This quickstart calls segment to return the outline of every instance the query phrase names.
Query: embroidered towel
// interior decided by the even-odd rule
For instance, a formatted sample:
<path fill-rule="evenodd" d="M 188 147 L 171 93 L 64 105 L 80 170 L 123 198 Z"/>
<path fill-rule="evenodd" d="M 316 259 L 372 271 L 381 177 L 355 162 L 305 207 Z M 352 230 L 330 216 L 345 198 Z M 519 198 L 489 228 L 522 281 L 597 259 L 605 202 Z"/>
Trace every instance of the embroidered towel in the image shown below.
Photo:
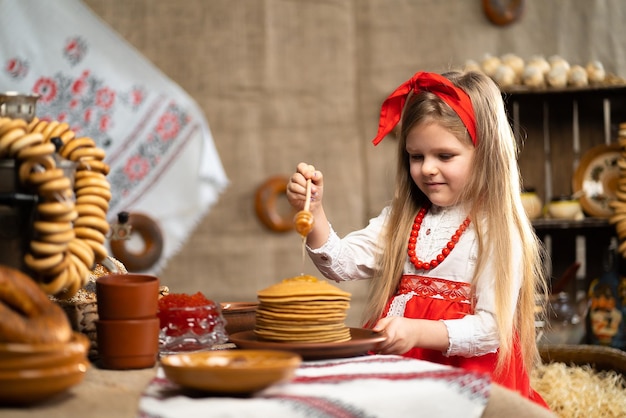
<path fill-rule="evenodd" d="M 107 153 L 105 161 L 112 167 L 108 177 L 113 194 L 108 215 L 111 223 L 121 211 L 144 213 L 156 221 L 163 235 L 164 245 L 162 256 L 147 272 L 157 274 L 171 256 L 177 252 L 202 217 L 216 201 L 228 182 L 213 141 L 209 126 L 197 104 L 179 86 L 169 79 L 108 26 L 79 0 L 0 0 L 0 90 L 39 94 L 36 116 L 40 119 L 67 122 L 78 136 L 89 136 Z"/>

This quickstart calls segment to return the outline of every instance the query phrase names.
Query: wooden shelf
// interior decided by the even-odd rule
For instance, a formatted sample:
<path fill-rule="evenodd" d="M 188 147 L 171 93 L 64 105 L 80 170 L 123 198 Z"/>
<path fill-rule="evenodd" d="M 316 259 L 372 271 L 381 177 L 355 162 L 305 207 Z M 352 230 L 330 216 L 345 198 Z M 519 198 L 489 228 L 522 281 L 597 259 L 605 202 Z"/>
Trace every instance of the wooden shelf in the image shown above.
<path fill-rule="evenodd" d="M 568 229 L 583 230 L 614 227 L 609 223 L 608 219 L 588 217 L 582 220 L 565 220 L 544 218 L 532 220 L 532 224 L 537 231 L 549 230 Z"/>

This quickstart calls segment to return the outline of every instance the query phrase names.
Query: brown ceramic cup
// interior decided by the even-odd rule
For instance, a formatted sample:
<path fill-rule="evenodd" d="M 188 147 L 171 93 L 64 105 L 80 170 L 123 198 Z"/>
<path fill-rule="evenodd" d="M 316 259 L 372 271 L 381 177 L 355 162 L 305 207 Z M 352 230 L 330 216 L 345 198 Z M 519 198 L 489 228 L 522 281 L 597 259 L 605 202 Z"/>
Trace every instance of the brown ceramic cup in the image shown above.
<path fill-rule="evenodd" d="M 156 316 L 158 309 L 159 285 L 159 279 L 152 275 L 128 273 L 130 274 L 111 274 L 101 277 L 96 280 L 96 288 L 97 308 L 99 319 L 106 320 L 133 319 L 152 318 Z"/>
<path fill-rule="evenodd" d="M 122 320 L 96 320 L 96 327 L 98 351 L 102 367 L 109 369 L 134 369 L 149 368 L 154 366 L 158 357 L 159 345 L 159 319 L 155 317 L 146 319 Z"/>

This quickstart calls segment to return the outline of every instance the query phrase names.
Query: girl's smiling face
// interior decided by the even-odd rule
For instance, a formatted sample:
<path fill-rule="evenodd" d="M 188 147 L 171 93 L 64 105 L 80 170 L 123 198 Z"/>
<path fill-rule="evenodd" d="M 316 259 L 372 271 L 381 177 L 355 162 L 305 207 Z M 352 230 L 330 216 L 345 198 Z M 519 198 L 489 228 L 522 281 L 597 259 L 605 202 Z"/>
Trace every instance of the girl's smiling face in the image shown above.
<path fill-rule="evenodd" d="M 459 198 L 469 181 L 475 148 L 470 144 L 463 143 L 449 131 L 437 123 L 433 122 L 414 126 L 409 132 L 406 139 L 406 151 L 409 155 L 410 167 L 410 174 L 414 182 L 433 204 L 444 207 L 450 206 L 459 203 Z"/>

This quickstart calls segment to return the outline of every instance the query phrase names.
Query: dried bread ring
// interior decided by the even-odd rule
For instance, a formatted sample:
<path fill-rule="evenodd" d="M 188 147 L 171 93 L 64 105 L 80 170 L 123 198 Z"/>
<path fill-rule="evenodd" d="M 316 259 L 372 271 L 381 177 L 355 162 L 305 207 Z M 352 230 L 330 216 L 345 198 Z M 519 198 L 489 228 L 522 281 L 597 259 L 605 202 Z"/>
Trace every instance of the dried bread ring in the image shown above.
<path fill-rule="evenodd" d="M 11 145 L 19 140 L 20 138 L 26 134 L 26 130 L 17 128 L 10 131 L 0 137 L 0 156 L 5 156 L 9 155 Z"/>
<path fill-rule="evenodd" d="M 65 122 L 58 124 L 55 128 L 50 131 L 49 136 L 45 139 L 51 140 L 52 138 L 59 137 L 64 133 L 69 130 L 69 124 Z"/>
<path fill-rule="evenodd" d="M 100 242 L 92 239 L 85 238 L 84 241 L 90 247 L 94 254 L 95 258 L 95 262 L 99 262 L 108 257 L 108 251 L 104 245 Z"/>
<path fill-rule="evenodd" d="M 286 232 L 294 229 L 294 224 L 293 219 L 296 212 L 292 211 L 288 214 L 284 215 L 279 212 L 278 207 L 278 199 L 285 196 L 289 179 L 284 176 L 277 175 L 269 178 L 257 189 L 255 196 L 255 208 L 257 216 L 262 223 L 271 230 L 277 232 Z"/>
<path fill-rule="evenodd" d="M 42 281 L 39 282 L 39 287 L 47 294 L 53 295 L 59 293 L 66 285 L 68 278 L 69 271 L 69 267 L 68 267 L 55 276 L 50 276 Z"/>
<path fill-rule="evenodd" d="M 131 226 L 131 235 L 135 233 L 139 235 L 143 241 L 143 250 L 139 252 L 131 251 L 128 247 L 127 240 L 110 240 L 110 245 L 113 256 L 121 262 L 126 267 L 128 271 L 143 271 L 148 269 L 154 265 L 160 258 L 163 250 L 163 236 L 157 223 L 148 216 L 140 213 L 130 213 L 127 223 Z"/>
<path fill-rule="evenodd" d="M 71 222 L 66 222 L 46 221 L 38 220 L 33 222 L 33 228 L 37 233 L 42 234 L 54 234 L 61 233 L 72 230 L 73 226 Z"/>
<path fill-rule="evenodd" d="M 69 159 L 69 155 L 75 150 L 79 148 L 86 147 L 91 147 L 89 148 L 96 147 L 96 145 L 92 138 L 86 137 L 79 137 L 72 140 L 64 144 L 60 151 L 60 155 L 64 158 Z"/>
<path fill-rule="evenodd" d="M 54 221 L 59 222 L 74 222 L 77 218 L 78 220 L 78 212 L 74 210 L 71 211 L 64 215 L 58 216 L 54 218 Z"/>
<path fill-rule="evenodd" d="M 40 271 L 50 269 L 57 265 L 63 261 L 63 254 L 59 253 L 43 257 L 35 258 L 31 253 L 27 253 L 24 257 L 24 261 L 27 267 L 35 271 Z"/>
<path fill-rule="evenodd" d="M 82 188 L 95 186 L 107 189 L 110 189 L 110 185 L 106 179 L 94 176 L 86 176 L 82 175 L 77 177 L 76 176 L 75 185 L 75 189 L 80 189 Z"/>
<path fill-rule="evenodd" d="M 74 229 L 68 231 L 52 234 L 48 234 L 42 235 L 38 238 L 42 241 L 50 243 L 63 244 L 69 243 L 75 236 Z"/>
<path fill-rule="evenodd" d="M 27 131 L 29 132 L 33 132 L 34 127 L 40 122 L 39 118 L 35 116 L 32 119 L 27 125 Z"/>
<path fill-rule="evenodd" d="M 106 235 L 99 231 L 95 229 L 87 227 L 77 226 L 74 230 L 76 237 L 85 240 L 90 240 L 98 242 L 102 244 L 106 241 Z"/>
<path fill-rule="evenodd" d="M 28 159 L 21 163 L 18 174 L 19 179 L 22 184 L 27 184 L 29 176 L 32 172 L 44 170 L 50 170 L 56 167 L 53 157 L 49 156 L 44 156 L 36 157 Z"/>
<path fill-rule="evenodd" d="M 53 169 L 41 171 L 35 171 L 29 174 L 27 182 L 34 186 L 39 186 L 43 184 L 54 180 L 66 178 L 64 172 L 61 168 L 53 168 Z"/>
<path fill-rule="evenodd" d="M 72 258 L 72 263 L 76 268 L 78 274 L 74 279 L 79 281 L 78 288 L 82 287 L 87 281 L 89 277 L 91 266 L 87 266 L 76 254 L 70 253 L 70 257 Z"/>
<path fill-rule="evenodd" d="M 18 160 L 24 160 L 32 158 L 51 155 L 55 152 L 55 148 L 54 144 L 50 143 L 43 143 L 26 148 L 22 149 L 17 152 L 16 156 Z"/>
<path fill-rule="evenodd" d="M 89 148 L 81 148 L 74 150 L 69 156 L 70 161 L 79 161 L 83 159 L 92 159 L 102 161 L 106 156 L 105 150 L 95 147 Z"/>
<path fill-rule="evenodd" d="M 74 227 L 87 227 L 95 229 L 103 233 L 103 234 L 107 234 L 110 228 L 109 223 L 104 219 L 99 217 L 93 216 L 82 216 L 74 222 Z"/>
<path fill-rule="evenodd" d="M 59 253 L 63 253 L 67 249 L 68 243 L 54 243 L 46 242 L 38 240 L 31 240 L 30 244 L 30 248 L 33 253 L 43 256 L 56 254 Z"/>
<path fill-rule="evenodd" d="M 75 210 L 75 206 L 72 202 L 66 201 L 63 202 L 59 201 L 54 201 L 50 202 L 43 202 L 38 204 L 37 207 L 39 214 L 45 217 L 51 217 L 62 216 Z"/>
<path fill-rule="evenodd" d="M 46 195 L 52 193 L 57 193 L 71 188 L 72 186 L 70 178 L 65 177 L 55 179 L 51 180 L 40 185 L 38 190 L 40 194 L 44 194 Z"/>
<path fill-rule="evenodd" d="M 95 186 L 91 186 L 89 187 L 85 187 L 77 189 L 76 188 L 75 195 L 78 197 L 86 195 L 93 195 L 98 196 L 110 201 L 112 197 L 112 194 L 109 189 L 103 187 Z"/>
<path fill-rule="evenodd" d="M 100 206 L 92 204 L 86 203 L 77 204 L 75 208 L 79 216 L 96 216 L 102 218 L 106 218 L 106 213 Z"/>
<path fill-rule="evenodd" d="M 60 124 L 57 120 L 53 120 L 47 123 L 47 124 L 41 132 L 45 139 L 48 141 L 50 140 L 50 133 Z"/>
<path fill-rule="evenodd" d="M 67 316 L 61 307 L 56 303 L 50 300 L 48 296 L 32 278 L 16 269 L 0 265 L 0 342 L 25 343 L 37 344 L 46 343 L 64 343 L 70 340 L 73 332 Z"/>
<path fill-rule="evenodd" d="M 45 269 L 40 272 L 44 277 L 52 277 L 56 276 L 63 271 L 67 269 L 70 262 L 71 262 L 69 255 L 67 250 L 60 253 L 63 257 L 61 262 L 49 269 Z"/>
<path fill-rule="evenodd" d="M 9 145 L 9 156 L 16 156 L 21 150 L 43 143 L 43 138 L 41 134 L 33 133 L 26 133 Z"/>
<path fill-rule="evenodd" d="M 78 170 L 86 170 L 98 172 L 107 175 L 110 170 L 110 166 L 104 162 L 99 160 L 84 160 L 79 162 Z"/>
<path fill-rule="evenodd" d="M 15 129 L 26 130 L 27 126 L 27 123 L 22 119 L 14 119 L 9 122 L 3 123 L 5 124 L 0 125 L 0 137 L 1 137 L 8 132 Z"/>
<path fill-rule="evenodd" d="M 60 135 L 60 138 L 64 145 L 65 144 L 66 144 L 72 140 L 75 139 L 75 132 L 71 130 L 69 130 Z"/>
<path fill-rule="evenodd" d="M 78 180 L 86 178 L 91 178 L 100 179 L 107 182 L 108 185 L 108 181 L 105 174 L 95 171 L 84 170 L 80 170 L 75 173 L 75 180 L 79 181 Z"/>
<path fill-rule="evenodd" d="M 84 195 L 76 197 L 76 205 L 79 206 L 84 204 L 88 204 L 97 206 L 103 210 L 103 211 L 108 212 L 109 206 L 109 201 L 99 196 L 93 195 Z"/>
<path fill-rule="evenodd" d="M 42 120 L 38 120 L 38 122 L 31 128 L 31 132 L 36 132 L 43 133 L 44 129 L 47 127 L 48 123 L 48 121 Z"/>
<path fill-rule="evenodd" d="M 89 245 L 85 243 L 80 239 L 72 239 L 68 244 L 68 248 L 71 254 L 75 255 L 84 265 L 90 268 L 94 265 L 94 254 Z"/>
<path fill-rule="evenodd" d="M 64 285 L 61 291 L 55 294 L 58 299 L 67 299 L 75 295 L 80 288 L 82 284 L 82 279 L 79 272 L 74 260 L 68 266 L 66 280 Z M 81 260 L 78 260 L 79 265 Z"/>

